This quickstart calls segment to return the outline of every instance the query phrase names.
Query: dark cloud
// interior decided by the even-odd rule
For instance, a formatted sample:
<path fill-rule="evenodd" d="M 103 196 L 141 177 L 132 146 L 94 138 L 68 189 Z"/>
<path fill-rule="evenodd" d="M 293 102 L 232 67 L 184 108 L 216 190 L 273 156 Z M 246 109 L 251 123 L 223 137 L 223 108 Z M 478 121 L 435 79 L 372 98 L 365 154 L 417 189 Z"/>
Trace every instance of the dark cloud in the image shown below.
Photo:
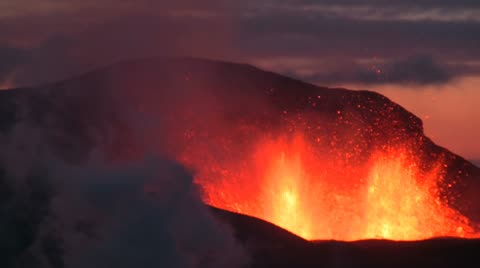
<path fill-rule="evenodd" d="M 14 52 L 5 52 L 13 57 L 0 67 L 0 82 L 15 70 L 15 85 L 28 85 L 63 79 L 76 74 L 125 59 L 163 55 L 194 56 L 255 63 L 266 59 L 280 61 L 284 57 L 295 58 L 309 57 L 321 61 L 334 62 L 358 62 L 376 57 L 389 62 L 415 55 L 430 55 L 443 63 L 480 60 L 480 23 L 475 12 L 480 14 L 479 1 L 412 1 L 349 0 L 297 1 L 286 0 L 278 1 L 220 1 L 212 0 L 202 3 L 186 0 L 173 3 L 151 0 L 116 2 L 108 0 L 97 2 L 90 1 L 82 2 L 70 1 L 68 5 L 49 0 L 36 9 L 33 3 L 30 9 L 18 9 L 18 15 L 0 16 L 0 38 L 4 45 L 22 51 L 22 62 Z M 437 78 L 440 70 L 425 60 L 415 63 L 417 67 L 430 64 L 431 75 Z M 459 66 L 458 74 L 467 69 L 470 73 L 475 69 Z M 390 81 L 401 81 L 406 80 L 399 77 Z M 367 81 L 370 74 L 361 75 Z M 398 76 L 402 72 L 393 72 Z M 420 82 L 419 76 L 415 81 Z"/>
<path fill-rule="evenodd" d="M 22 49 L 18 48 L 11 47 L 5 46 L 0 46 L 0 83 L 10 75 L 14 71 L 17 66 L 21 64 L 26 60 L 27 56 L 27 52 Z"/>
<path fill-rule="evenodd" d="M 28 56 L 18 65 L 8 64 L 0 73 L 0 86 L 6 79 L 12 80 L 16 86 L 26 86 L 65 79 L 70 76 L 125 59 L 163 55 L 193 55 L 222 58 L 229 44 L 231 29 L 229 22 L 227 6 L 221 1 L 213 0 L 201 1 L 183 0 L 171 2 L 146 0 L 121 2 L 108 0 L 96 1 L 45 1 L 41 3 L 30 0 L 19 0 L 0 4 L 10 11 L 0 15 L 0 45 L 23 49 Z M 15 71 L 15 77 L 5 76 Z"/>
<path fill-rule="evenodd" d="M 437 83 L 442 83 L 446 82 L 452 78 L 452 75 L 439 64 L 431 57 L 422 55 L 391 63 L 385 66 L 382 72 L 381 68 L 379 72 L 383 73 L 383 78 L 386 82 L 395 83 L 413 82 L 422 84 Z"/>
<path fill-rule="evenodd" d="M 17 60 L 14 64 L 10 64 L 2 71 L 5 76 L 15 70 L 15 84 L 19 86 L 27 86 L 61 80 L 106 65 L 127 59 L 157 56 L 200 56 L 212 58 L 222 58 L 230 54 L 231 40 L 230 33 L 223 18 L 179 18 L 133 15 L 109 21 L 87 30 L 73 34 L 59 34 L 51 36 L 43 42 L 33 47 L 24 50 L 26 55 L 21 61 Z"/>
<path fill-rule="evenodd" d="M 265 1 L 272 4 L 277 3 L 277 4 L 292 5 L 321 5 L 319 4 L 328 5 L 339 5 L 348 6 L 352 5 L 377 6 L 411 6 L 427 8 L 450 7 L 458 7 L 463 8 L 467 7 L 471 8 L 480 7 L 480 3 L 475 0 L 437 0 L 433 1 L 429 0 L 299 0 L 301 1 L 293 0 L 280 0 L 278 1 Z"/>
<path fill-rule="evenodd" d="M 424 22 L 386 21 L 382 22 L 372 21 L 362 21 L 340 18 L 310 17 L 303 17 L 292 14 L 278 14 L 267 16 L 255 17 L 244 21 L 241 42 L 257 56 L 263 55 L 294 56 L 305 55 L 323 57 L 346 57 L 353 58 L 378 56 L 383 58 L 402 57 L 417 54 L 431 54 L 443 58 L 470 59 L 480 57 L 477 47 L 480 45 L 480 23 L 457 22 L 453 23 L 428 21 Z"/>
<path fill-rule="evenodd" d="M 323 68 L 324 72 L 320 72 L 304 76 L 296 75 L 292 69 L 292 74 L 306 80 L 322 84 L 348 83 L 365 84 L 390 83 L 407 84 L 435 84 L 448 82 L 454 77 L 454 73 L 449 70 L 447 65 L 443 65 L 435 61 L 431 56 L 421 55 L 404 59 L 395 60 L 388 62 L 371 62 L 364 64 L 346 62 L 342 64 L 333 65 L 333 70 L 327 68 Z M 322 68 L 317 69 L 322 70 Z"/>

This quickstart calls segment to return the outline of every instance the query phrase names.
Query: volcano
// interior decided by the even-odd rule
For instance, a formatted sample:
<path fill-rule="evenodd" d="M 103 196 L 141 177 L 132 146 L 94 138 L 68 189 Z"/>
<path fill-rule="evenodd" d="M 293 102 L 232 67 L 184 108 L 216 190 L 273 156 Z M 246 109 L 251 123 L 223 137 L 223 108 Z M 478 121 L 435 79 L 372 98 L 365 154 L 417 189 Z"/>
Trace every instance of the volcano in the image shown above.
<path fill-rule="evenodd" d="M 245 244 L 254 243 L 255 267 L 282 267 L 303 260 L 304 266 L 322 264 L 315 254 L 323 254 L 334 263 L 330 253 L 335 252 L 352 256 L 351 262 L 374 266 L 389 265 L 385 256 L 397 256 L 398 263 L 406 256 L 411 256 L 418 264 L 433 265 L 438 262 L 428 259 L 430 254 L 439 255 L 459 245 L 466 248 L 445 258 L 473 259 L 470 250 L 480 247 L 478 241 L 449 239 L 418 242 L 377 242 L 364 240 L 381 239 L 414 241 L 441 237 L 478 238 L 480 218 L 480 169 L 461 157 L 437 145 L 424 134 L 421 120 L 397 104 L 375 92 L 320 87 L 259 69 L 250 65 L 186 58 L 157 58 L 124 62 L 57 83 L 31 88 L 23 88 L 0 92 L 0 131 L 6 136 L 21 122 L 35 127 L 47 141 L 47 145 L 55 155 L 72 163 L 82 163 L 94 152 L 100 151 L 110 161 L 118 163 L 140 158 L 147 154 L 160 154 L 180 163 L 191 171 L 202 193 L 203 202 L 212 207 L 213 214 L 233 226 L 240 240 Z M 314 242 L 321 240 L 334 240 L 346 242 Z M 373 262 L 368 256 L 376 256 Z"/>

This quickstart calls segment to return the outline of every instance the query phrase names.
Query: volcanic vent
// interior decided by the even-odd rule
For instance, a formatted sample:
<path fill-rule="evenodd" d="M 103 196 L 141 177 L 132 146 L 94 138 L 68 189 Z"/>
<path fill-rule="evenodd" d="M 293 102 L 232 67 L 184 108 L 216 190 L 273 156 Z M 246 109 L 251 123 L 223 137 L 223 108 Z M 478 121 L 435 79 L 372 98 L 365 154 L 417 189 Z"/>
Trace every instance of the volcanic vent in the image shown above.
<path fill-rule="evenodd" d="M 186 92 L 181 98 L 173 99 L 169 94 L 165 110 L 160 112 L 163 117 L 162 125 L 168 125 L 167 137 L 169 153 L 196 173 L 196 181 L 203 190 L 204 201 L 212 206 L 264 219 L 308 239 L 327 239 L 350 240 L 377 238 L 400 240 L 414 240 L 442 236 L 467 237 L 475 236 L 475 224 L 465 215 L 471 212 L 469 204 L 462 199 L 466 186 L 470 181 L 468 163 L 456 164 L 457 156 L 434 145 L 423 133 L 422 122 L 415 116 L 381 95 L 365 91 L 320 88 L 259 70 L 249 66 L 190 61 L 171 63 L 167 76 L 173 82 L 167 86 L 168 91 Z M 147 81 L 144 71 L 137 81 Z"/>
<path fill-rule="evenodd" d="M 108 140 L 102 140 L 105 150 L 116 161 L 126 157 L 134 158 L 152 150 L 166 154 L 191 169 L 203 193 L 203 202 L 216 207 L 264 219 L 307 239 L 326 239 L 349 240 L 380 238 L 399 240 L 415 240 L 442 236 L 475 237 L 480 216 L 480 206 L 475 193 L 480 191 L 480 172 L 475 166 L 435 144 L 424 135 L 421 120 L 385 97 L 372 92 L 322 88 L 260 70 L 250 66 L 190 59 L 162 59 L 124 63 L 81 78 L 82 83 L 73 80 L 57 84 L 28 98 L 38 102 L 39 98 L 47 102 L 63 103 L 62 107 L 55 106 L 43 116 L 60 115 L 71 117 L 59 120 L 85 123 L 84 134 L 72 133 L 67 123 L 62 126 L 65 131 L 89 141 L 89 134 L 103 128 L 103 121 L 117 129 L 111 133 Z M 74 108 L 88 102 L 101 116 L 82 115 Z M 54 144 L 60 153 L 66 144 Z"/>
<path fill-rule="evenodd" d="M 196 180 L 204 190 L 204 200 L 207 204 L 228 210 L 261 218 L 273 223 L 307 239 L 321 239 L 354 240 L 376 238 L 400 240 L 415 240 L 441 236 L 468 237 L 475 236 L 474 225 L 464 216 L 448 204 L 455 198 L 450 190 L 459 182 L 448 179 L 446 159 L 443 154 L 427 158 L 420 152 L 425 141 L 423 136 L 402 133 L 392 138 L 393 133 L 383 133 L 387 138 L 371 133 L 361 126 L 352 127 L 348 122 L 349 112 L 339 111 L 331 123 L 326 120 L 315 120 L 315 115 L 302 112 L 292 116 L 283 110 L 280 126 L 263 126 L 252 124 L 247 120 L 238 125 L 226 127 L 226 131 L 214 131 L 191 130 L 186 139 L 187 148 L 177 155 L 179 160 L 197 172 Z M 324 128 L 332 128 L 324 134 Z"/>

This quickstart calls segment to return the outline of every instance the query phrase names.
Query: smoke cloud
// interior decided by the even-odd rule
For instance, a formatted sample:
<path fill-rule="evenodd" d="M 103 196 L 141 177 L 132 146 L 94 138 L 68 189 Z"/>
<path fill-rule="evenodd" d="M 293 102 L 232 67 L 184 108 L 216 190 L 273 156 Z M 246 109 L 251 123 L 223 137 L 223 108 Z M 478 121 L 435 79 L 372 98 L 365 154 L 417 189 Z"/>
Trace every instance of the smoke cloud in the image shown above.
<path fill-rule="evenodd" d="M 151 159 L 142 164 L 120 168 L 102 167 L 74 168 L 61 171 L 60 176 L 75 174 L 74 178 L 70 175 L 65 195 L 57 197 L 54 213 L 65 217 L 71 229 L 65 227 L 66 261 L 66 267 L 241 267 L 245 264 L 244 252 L 235 242 L 229 229 L 212 218 L 199 198 L 191 176 L 179 165 L 167 160 L 157 160 Z M 73 208 L 64 205 L 66 199 L 74 200 L 66 204 L 73 204 L 77 215 L 69 215 Z M 73 222 L 71 216 L 77 216 Z"/>
<path fill-rule="evenodd" d="M 10 79 L 16 87 L 37 85 L 66 79 L 87 71 L 128 59 L 158 56 L 200 56 L 210 58 L 221 58 L 225 55 L 231 55 L 233 25 L 228 17 L 229 11 L 228 6 L 218 1 L 202 1 L 202 5 L 194 1 L 182 0 L 177 3 L 145 0 L 132 2 L 128 1 L 121 4 L 108 0 L 98 2 L 89 0 L 84 3 L 73 1 L 67 6 L 56 3 L 49 3 L 56 8 L 54 16 L 45 16 L 34 8 L 28 12 L 18 12 L 17 17 L 0 17 L 0 22 L 13 24 L 11 29 L 5 29 L 0 38 L 8 42 L 0 42 L 0 55 L 3 61 L 0 65 L 0 85 Z M 9 57 L 2 57 L 6 52 Z M 16 36 L 24 32 L 24 36 Z M 21 52 L 21 57 L 15 55 Z M 110 8 L 115 4 L 115 9 Z M 32 25 L 31 21 L 37 22 Z M 45 7 L 47 13 L 49 8 Z"/>
<path fill-rule="evenodd" d="M 165 267 L 244 267 L 248 262 L 246 251 L 236 242 L 230 227 L 216 220 L 201 201 L 197 187 L 188 171 L 178 164 L 170 160 L 154 156 L 120 165 L 108 163 L 100 153 L 93 153 L 86 163 L 78 164 L 68 164 L 54 155 L 49 149 L 43 132 L 27 124 L 20 123 L 12 130 L 1 137 L 2 146 L 0 176 L 1 195 L 0 206 L 0 267 Z"/>

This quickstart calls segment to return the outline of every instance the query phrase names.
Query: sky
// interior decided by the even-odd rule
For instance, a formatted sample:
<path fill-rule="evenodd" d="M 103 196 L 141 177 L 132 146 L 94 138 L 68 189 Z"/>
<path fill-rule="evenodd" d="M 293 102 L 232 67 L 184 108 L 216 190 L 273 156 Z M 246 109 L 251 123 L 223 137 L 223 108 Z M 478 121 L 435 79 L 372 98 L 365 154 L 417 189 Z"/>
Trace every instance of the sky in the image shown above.
<path fill-rule="evenodd" d="M 319 85 L 374 90 L 387 96 L 423 119 L 426 134 L 438 144 L 480 164 L 480 112 L 476 105 L 480 99 L 480 0 L 234 0 L 179 0 L 175 1 L 133 0 L 118 1 L 112 0 L 2 0 L 0 4 L 0 89 L 36 85 L 63 79 L 93 69 L 127 59 L 152 56 L 192 56 L 248 63 Z"/>

